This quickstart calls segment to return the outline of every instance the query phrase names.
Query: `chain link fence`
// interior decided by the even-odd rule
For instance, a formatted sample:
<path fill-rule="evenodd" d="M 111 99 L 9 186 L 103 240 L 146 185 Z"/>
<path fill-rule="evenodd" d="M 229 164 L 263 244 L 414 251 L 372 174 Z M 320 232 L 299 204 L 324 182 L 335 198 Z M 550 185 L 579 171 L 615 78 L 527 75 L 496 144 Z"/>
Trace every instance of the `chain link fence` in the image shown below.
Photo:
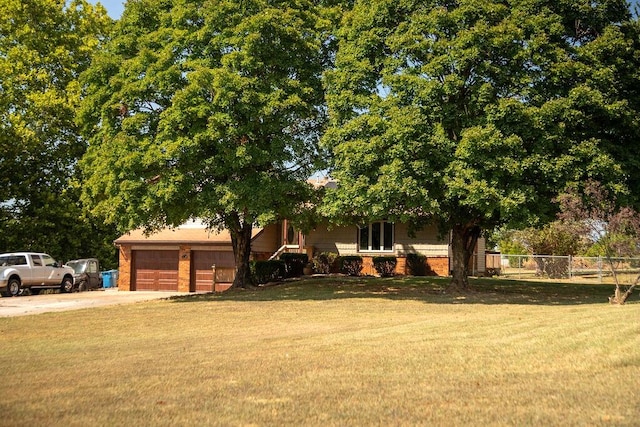
<path fill-rule="evenodd" d="M 539 255 L 512 255 L 500 254 L 500 268 L 496 273 L 502 277 L 517 279 L 558 279 L 576 282 L 593 283 L 615 283 L 608 258 L 601 257 L 563 256 Z M 632 284 L 640 272 L 640 258 L 612 258 L 612 262 L 620 284 Z"/>

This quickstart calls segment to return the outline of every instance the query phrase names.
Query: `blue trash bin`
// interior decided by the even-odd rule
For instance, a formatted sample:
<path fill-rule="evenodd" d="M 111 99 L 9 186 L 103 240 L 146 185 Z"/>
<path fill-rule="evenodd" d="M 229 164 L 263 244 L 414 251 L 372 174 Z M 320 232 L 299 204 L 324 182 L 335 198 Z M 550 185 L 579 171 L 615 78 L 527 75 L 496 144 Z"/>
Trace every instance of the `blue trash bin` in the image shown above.
<path fill-rule="evenodd" d="M 110 288 L 113 286 L 112 277 L 112 271 L 102 271 L 101 274 L 103 282 L 103 288 Z"/>

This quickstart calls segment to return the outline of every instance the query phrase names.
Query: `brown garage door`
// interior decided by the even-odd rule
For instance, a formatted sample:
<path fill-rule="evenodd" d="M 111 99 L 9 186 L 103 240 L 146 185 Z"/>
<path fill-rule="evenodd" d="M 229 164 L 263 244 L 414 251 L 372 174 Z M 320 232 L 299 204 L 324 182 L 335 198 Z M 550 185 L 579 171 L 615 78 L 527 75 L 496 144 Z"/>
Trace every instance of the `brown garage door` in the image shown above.
<path fill-rule="evenodd" d="M 196 285 L 194 291 L 204 291 L 209 292 L 222 290 L 232 283 L 234 278 L 235 266 L 233 252 L 229 251 L 208 251 L 201 250 L 192 252 L 192 274 L 191 283 Z M 213 272 L 212 267 L 215 263 L 216 269 L 216 289 L 213 289 Z"/>
<path fill-rule="evenodd" d="M 177 250 L 141 250 L 139 251 L 134 251 L 135 287 L 136 290 L 151 290 L 178 291 L 178 260 L 179 256 Z"/>

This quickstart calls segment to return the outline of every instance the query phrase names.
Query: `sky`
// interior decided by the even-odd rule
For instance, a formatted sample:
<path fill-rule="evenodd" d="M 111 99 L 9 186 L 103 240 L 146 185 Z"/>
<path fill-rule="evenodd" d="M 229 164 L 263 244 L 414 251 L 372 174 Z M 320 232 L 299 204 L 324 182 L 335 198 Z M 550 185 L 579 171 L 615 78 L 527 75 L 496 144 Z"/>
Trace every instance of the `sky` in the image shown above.
<path fill-rule="evenodd" d="M 125 0 L 89 0 L 89 2 L 95 4 L 100 3 L 104 6 L 108 13 L 111 18 L 115 19 L 119 19 L 122 13 L 124 8 L 124 4 Z"/>

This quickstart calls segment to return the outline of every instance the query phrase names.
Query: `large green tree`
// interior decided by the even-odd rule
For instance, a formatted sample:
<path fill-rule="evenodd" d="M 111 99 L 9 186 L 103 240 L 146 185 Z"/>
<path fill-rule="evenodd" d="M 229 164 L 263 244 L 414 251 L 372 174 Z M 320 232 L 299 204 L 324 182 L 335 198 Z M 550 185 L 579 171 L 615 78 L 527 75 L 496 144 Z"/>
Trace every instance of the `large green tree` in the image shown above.
<path fill-rule="evenodd" d="M 342 184 L 327 196 L 323 211 L 341 223 L 379 219 L 408 222 L 417 228 L 437 221 L 444 236 L 450 232 L 452 251 L 453 288 L 467 289 L 470 257 L 481 231 L 506 223 L 532 224 L 553 217 L 553 198 L 568 183 L 589 177 L 623 187 L 625 169 L 611 147 L 619 147 L 613 122 L 624 122 L 628 130 L 637 126 L 625 110 L 629 104 L 626 93 L 615 93 L 605 83 L 627 75 L 637 85 L 638 80 L 610 55 L 597 53 L 604 39 L 626 47 L 625 58 L 634 56 L 635 43 L 620 24 L 630 16 L 623 0 L 585 1 L 408 0 L 404 1 L 383 0 L 375 2 L 358 1 L 341 28 L 335 70 L 326 76 L 331 125 L 323 141 L 333 154 L 333 174 Z M 606 62 L 617 65 L 615 73 Z"/>
<path fill-rule="evenodd" d="M 228 229 L 231 235 L 237 270 L 233 286 L 244 287 L 250 283 L 249 263 L 252 228 L 295 213 L 302 208 L 310 190 L 306 180 L 316 168 L 317 145 L 325 114 L 321 76 L 327 59 L 326 32 L 330 22 L 320 19 L 319 9 L 312 1 L 258 0 L 237 1 L 175 0 L 129 0 L 108 47 L 98 55 L 83 79 L 87 97 L 79 117 L 91 144 L 81 164 L 85 178 L 84 201 L 93 204 L 94 210 L 124 231 L 141 226 L 150 232 L 161 227 L 179 225 L 190 218 L 201 218 L 211 227 Z"/>
<path fill-rule="evenodd" d="M 74 119 L 80 100 L 79 74 L 88 67 L 92 55 L 112 25 L 103 8 L 97 8 L 82 0 L 69 1 L 59 0 L 0 0 L 0 108 L 0 251 L 25 250 L 36 250 L 49 252 L 58 259 L 67 259 L 82 256 L 99 256 L 114 259 L 113 235 L 95 220 L 84 214 L 79 202 L 78 190 L 72 184 L 76 171 L 76 163 L 86 148 Z"/>
<path fill-rule="evenodd" d="M 624 206 L 633 206 L 636 210 L 640 210 L 640 157 L 638 147 L 640 143 L 640 22 L 636 16 L 634 20 L 623 22 L 618 25 L 609 26 L 601 32 L 597 38 L 580 48 L 580 59 L 584 63 L 577 67 L 579 77 L 585 90 L 581 102 L 581 119 L 575 121 L 573 131 L 581 135 L 597 140 L 602 150 L 618 160 L 624 174 L 626 191 L 611 192 L 618 204 Z"/>

